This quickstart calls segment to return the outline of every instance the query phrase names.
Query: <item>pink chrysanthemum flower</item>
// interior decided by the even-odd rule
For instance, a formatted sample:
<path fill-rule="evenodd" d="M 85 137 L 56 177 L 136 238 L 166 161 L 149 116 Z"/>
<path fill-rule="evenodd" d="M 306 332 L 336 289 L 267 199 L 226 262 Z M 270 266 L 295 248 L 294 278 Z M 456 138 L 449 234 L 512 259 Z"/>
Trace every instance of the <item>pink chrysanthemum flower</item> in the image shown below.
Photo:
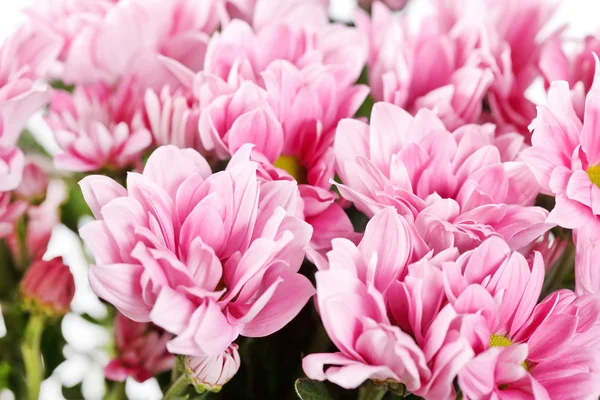
<path fill-rule="evenodd" d="M 64 63 L 64 73 L 63 80 L 69 83 L 91 84 L 100 81 L 113 83 L 126 76 L 135 75 L 137 80 L 144 89 L 149 87 L 159 91 L 166 84 L 176 82 L 159 59 L 160 55 L 175 59 L 197 72 L 202 68 L 208 37 L 219 27 L 218 0 L 175 0 L 171 1 L 155 0 L 133 0 L 117 3 L 109 8 L 101 20 L 86 25 L 72 41 Z"/>
<path fill-rule="evenodd" d="M 452 384 L 460 368 L 474 356 L 467 336 L 468 328 L 482 317 L 475 315 L 463 318 L 457 314 L 445 298 L 441 262 L 454 259 L 457 254 L 456 249 L 448 249 L 432 259 L 430 254 L 421 260 L 411 264 L 412 260 L 417 259 L 427 250 L 409 222 L 397 214 L 392 207 L 375 214 L 368 225 L 364 236 L 358 247 L 344 239 L 334 239 L 333 250 L 328 253 L 328 262 L 319 265 L 320 270 L 316 275 L 318 308 L 327 333 L 340 352 L 308 355 L 303 361 L 303 369 L 311 379 L 328 380 L 345 388 L 355 388 L 368 379 L 392 384 L 403 384 L 410 391 L 427 399 L 446 399 L 455 394 Z"/>
<path fill-rule="evenodd" d="M 300 182 L 328 189 L 330 179 L 334 176 L 334 157 L 332 147 L 336 127 L 339 119 L 352 117 L 366 96 L 368 88 L 361 85 L 343 87 L 337 81 L 330 68 L 316 65 L 300 70 L 288 62 L 276 60 L 262 75 L 265 89 L 249 81 L 244 82 L 234 93 L 216 98 L 203 112 L 200 121 L 200 135 L 206 150 L 214 150 L 222 158 L 227 158 L 245 143 L 255 143 L 255 149 L 277 166 L 285 167 Z"/>
<path fill-rule="evenodd" d="M 392 102 L 415 114 L 421 107 L 434 110 L 449 129 L 453 130 L 467 123 L 491 120 L 504 132 L 516 130 L 527 136 L 527 126 L 535 114 L 534 104 L 526 98 L 525 92 L 536 77 L 540 46 L 539 33 L 555 8 L 555 1 L 535 0 L 520 1 L 434 0 L 429 2 L 433 11 L 424 17 L 411 10 L 395 15 L 381 3 L 374 3 L 371 18 L 364 12 L 357 14 L 356 23 L 368 36 L 370 48 L 369 64 L 369 79 L 375 100 Z M 417 25 L 412 25 L 413 20 L 419 21 Z M 484 109 L 485 103 L 491 111 Z"/>
<path fill-rule="evenodd" d="M 341 24 L 300 25 L 277 19 L 261 28 L 254 28 L 241 20 L 234 20 L 219 33 L 213 35 L 209 42 L 204 64 L 204 72 L 217 76 L 234 86 L 238 86 L 242 80 L 251 80 L 261 84 L 261 73 L 277 60 L 286 60 L 301 69 L 313 64 L 329 66 L 336 79 L 337 87 L 348 87 L 354 84 L 360 75 L 366 60 L 366 45 L 362 36 L 358 30 Z M 327 12 L 321 12 L 326 20 Z"/>
<path fill-rule="evenodd" d="M 420 110 L 415 117 L 395 105 L 377 102 L 372 111 L 370 125 L 356 120 L 342 120 L 336 132 L 335 148 L 339 175 L 344 183 L 337 185 L 343 197 L 354 202 L 358 209 L 370 216 L 386 206 L 394 206 L 400 214 L 414 220 L 420 234 L 432 249 L 437 251 L 456 246 L 462 251 L 472 248 L 489 236 L 502 236 L 515 250 L 524 247 L 551 227 L 545 223 L 547 212 L 541 208 L 531 206 L 539 190 L 534 179 L 523 162 L 505 158 L 516 156 L 512 148 L 519 148 L 523 141 L 516 135 L 507 138 L 517 146 L 495 138 L 492 125 L 466 125 L 452 133 L 448 132 L 441 121 L 428 110 Z"/>
<path fill-rule="evenodd" d="M 373 3 L 372 16 L 362 11 L 356 14 L 356 23 L 369 39 L 370 51 L 368 64 L 369 68 L 369 81 L 374 99 L 393 103 L 415 113 L 421 108 L 433 109 L 449 129 L 453 130 L 467 123 L 477 122 L 481 115 L 483 100 L 493 80 L 493 74 L 487 66 L 480 66 L 470 60 L 476 52 L 473 41 L 461 40 L 462 31 L 457 29 L 452 30 L 444 26 L 444 13 L 438 12 L 430 16 L 421 24 L 419 29 L 413 29 L 409 24 L 412 13 L 396 15 L 381 2 Z"/>
<path fill-rule="evenodd" d="M 195 151 L 166 146 L 158 149 L 150 156 L 142 174 L 130 173 L 127 179 L 127 190 L 107 177 L 99 176 L 86 177 L 81 183 L 84 195 L 97 220 L 83 227 L 80 233 L 95 255 L 97 264 L 90 268 L 90 283 L 97 294 L 114 305 L 129 318 L 140 322 L 151 321 L 176 336 L 167 344 L 170 352 L 189 355 L 219 355 L 239 336 L 262 337 L 279 330 L 297 314 L 315 291 L 308 279 L 298 273 L 312 230 L 308 224 L 294 216 L 298 197 L 296 183 L 291 181 L 261 182 L 257 180 L 257 164 L 234 157 L 225 171 L 212 174 L 206 160 Z"/>
<path fill-rule="evenodd" d="M 524 152 L 523 156 L 544 191 L 556 196 L 556 205 L 548 217 L 548 221 L 567 228 L 577 228 L 587 223 L 596 220 L 600 214 L 600 143 L 597 128 L 597 120 L 600 109 L 600 63 L 596 61 L 596 73 L 592 87 L 586 98 L 585 113 L 583 123 L 576 114 L 571 100 L 568 83 L 564 81 L 553 82 L 548 93 L 548 105 L 538 107 L 538 114 L 530 126 L 533 132 L 532 139 L 532 147 Z"/>
<path fill-rule="evenodd" d="M 461 313 L 478 313 L 485 316 L 485 323 L 478 326 L 471 341 L 477 356 L 464 366 L 458 374 L 458 384 L 467 398 L 503 399 L 507 396 L 522 396 L 526 398 L 545 399 L 557 398 L 571 399 L 596 398 L 600 393 L 600 346 L 597 334 L 600 299 L 593 296 L 576 297 L 574 293 L 566 290 L 555 292 L 536 305 L 542 289 L 545 268 L 540 253 L 536 254 L 531 264 L 519 253 L 511 251 L 504 241 L 497 238 L 490 238 L 476 249 L 460 256 L 456 262 L 445 263 L 443 267 L 446 294 L 456 310 Z"/>
<path fill-rule="evenodd" d="M 508 0 L 499 2 L 494 0 L 435 0 L 434 5 L 442 20 L 441 24 L 453 32 L 458 30 L 461 44 L 474 47 L 478 50 L 468 64 L 487 67 L 493 72 L 494 78 L 486 97 L 491 112 L 484 117 L 493 121 L 502 132 L 517 131 L 529 138 L 527 128 L 535 113 L 534 103 L 527 98 L 526 91 L 531 85 L 538 74 L 538 63 L 543 43 L 541 32 L 558 7 L 559 2 L 555 0 Z"/>
<path fill-rule="evenodd" d="M 33 22 L 44 27 L 58 36 L 62 38 L 63 42 L 59 57 L 60 61 L 64 61 L 74 40 L 76 40 L 79 34 L 91 25 L 99 24 L 110 8 L 113 7 L 118 0 L 56 0 L 51 2 L 44 0 L 33 0 L 23 11 L 30 19 Z"/>
<path fill-rule="evenodd" d="M 72 94 L 64 91 L 56 91 L 51 103 L 49 113 L 46 119 L 63 151 L 55 156 L 54 160 L 57 168 L 73 171 L 96 171 L 102 168 L 117 169 L 136 166 L 141 160 L 141 153 L 152 143 L 152 137 L 146 128 L 142 117 L 135 105 L 135 84 L 131 81 L 123 81 L 115 90 L 104 84 L 88 86 L 78 86 Z"/>

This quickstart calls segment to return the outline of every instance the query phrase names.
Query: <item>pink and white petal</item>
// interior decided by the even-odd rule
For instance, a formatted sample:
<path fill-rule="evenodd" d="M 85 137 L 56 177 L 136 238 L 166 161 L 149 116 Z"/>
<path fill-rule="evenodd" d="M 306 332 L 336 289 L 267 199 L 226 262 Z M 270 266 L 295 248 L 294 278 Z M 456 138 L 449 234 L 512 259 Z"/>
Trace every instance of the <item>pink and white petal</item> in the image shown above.
<path fill-rule="evenodd" d="M 284 280 L 276 286 L 275 291 L 268 301 L 255 317 L 242 328 L 241 334 L 248 337 L 262 337 L 267 336 L 279 330 L 293 319 L 300 311 L 315 292 L 314 288 L 308 279 L 301 274 L 293 273 L 281 274 L 278 276 Z M 264 277 L 268 281 L 269 277 Z"/>
<path fill-rule="evenodd" d="M 92 175 L 84 178 L 79 182 L 84 198 L 90 208 L 96 219 L 102 219 L 101 208 L 115 198 L 127 196 L 127 190 L 113 179 L 100 175 Z"/>
<path fill-rule="evenodd" d="M 600 136 L 597 134 L 600 129 L 600 61 L 595 53 L 594 55 L 595 61 L 595 71 L 594 80 L 591 88 L 587 95 L 586 100 L 584 120 L 583 128 L 580 135 L 581 145 L 587 157 L 587 161 L 592 165 L 600 165 Z"/>
<path fill-rule="evenodd" d="M 151 154 L 144 168 L 144 175 L 164 189 L 171 197 L 175 201 L 177 189 L 188 178 L 197 173 L 205 179 L 212 174 L 211 169 L 206 160 L 197 152 L 191 149 L 180 149 L 174 146 L 161 146 Z M 169 169 L 164 167 L 169 165 Z"/>
<path fill-rule="evenodd" d="M 150 318 L 153 323 L 171 333 L 178 334 L 184 331 L 195 309 L 195 305 L 182 293 L 177 292 L 169 287 L 165 286 L 160 291 L 150 313 Z"/>
<path fill-rule="evenodd" d="M 595 220 L 590 208 L 576 201 L 570 199 L 563 195 L 558 195 L 556 198 L 556 204 L 554 208 L 547 217 L 546 222 L 551 224 L 555 224 L 568 229 L 573 229 L 578 228 Z"/>
<path fill-rule="evenodd" d="M 150 321 L 150 315 L 151 307 L 143 302 L 142 297 L 141 276 L 144 269 L 141 265 L 131 264 L 109 264 L 107 265 L 95 265 L 90 268 L 89 277 L 90 285 L 96 294 L 113 305 L 127 317 L 137 322 L 146 322 Z"/>

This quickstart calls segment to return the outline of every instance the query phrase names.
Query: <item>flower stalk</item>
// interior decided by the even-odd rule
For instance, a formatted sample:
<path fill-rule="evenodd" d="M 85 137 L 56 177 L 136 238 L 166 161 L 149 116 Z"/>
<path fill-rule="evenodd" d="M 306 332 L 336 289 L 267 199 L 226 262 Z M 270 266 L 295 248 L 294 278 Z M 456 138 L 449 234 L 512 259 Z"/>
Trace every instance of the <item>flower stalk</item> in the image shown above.
<path fill-rule="evenodd" d="M 191 383 L 191 382 L 187 374 L 183 373 L 173 382 L 165 394 L 163 400 L 174 400 L 179 399 L 187 388 Z"/>
<path fill-rule="evenodd" d="M 21 346 L 21 351 L 25 367 L 27 395 L 27 400 L 38 400 L 41 385 L 44 375 L 44 368 L 40 345 L 45 322 L 45 316 L 40 313 L 33 313 L 30 318 L 27 325 L 23 342 Z"/>

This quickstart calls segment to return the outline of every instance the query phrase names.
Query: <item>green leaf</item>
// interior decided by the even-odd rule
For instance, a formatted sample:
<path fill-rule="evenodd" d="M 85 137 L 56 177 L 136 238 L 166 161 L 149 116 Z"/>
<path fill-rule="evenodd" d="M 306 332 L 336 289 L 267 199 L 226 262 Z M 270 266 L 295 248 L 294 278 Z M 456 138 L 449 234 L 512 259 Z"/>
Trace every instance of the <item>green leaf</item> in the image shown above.
<path fill-rule="evenodd" d="M 92 215 L 92 214 L 84 199 L 80 188 L 76 182 L 70 182 L 68 189 L 69 191 L 68 198 L 61 206 L 61 217 L 63 223 L 70 229 L 75 232 L 78 232 L 78 222 L 83 215 Z"/>
<path fill-rule="evenodd" d="M 359 388 L 358 400 L 381 400 L 385 395 L 387 391 L 387 386 L 385 385 L 379 386 L 375 385 L 372 381 L 368 381 Z"/>
<path fill-rule="evenodd" d="M 298 397 L 303 400 L 328 400 L 332 399 L 332 398 L 324 383 L 316 381 L 311 380 L 306 378 L 296 379 L 295 386 L 295 390 Z"/>
<path fill-rule="evenodd" d="M 373 97 L 369 94 L 366 98 L 365 100 L 358 110 L 355 115 L 355 118 L 365 117 L 365 118 L 369 119 L 371 114 L 372 109 L 375 103 Z"/>

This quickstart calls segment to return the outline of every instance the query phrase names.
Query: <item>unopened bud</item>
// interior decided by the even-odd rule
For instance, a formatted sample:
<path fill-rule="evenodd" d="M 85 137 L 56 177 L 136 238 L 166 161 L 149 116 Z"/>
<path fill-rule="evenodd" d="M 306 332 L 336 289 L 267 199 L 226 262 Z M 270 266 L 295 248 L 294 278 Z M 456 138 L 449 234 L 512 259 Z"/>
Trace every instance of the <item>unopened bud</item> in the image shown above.
<path fill-rule="evenodd" d="M 199 393 L 206 391 L 218 392 L 237 372 L 240 366 L 240 360 L 237 344 L 231 344 L 226 351 L 219 355 L 215 356 L 201 356 L 187 357 L 185 360 L 185 372 Z"/>
<path fill-rule="evenodd" d="M 63 315 L 69 311 L 71 302 L 74 296 L 75 290 L 74 280 L 71 272 L 68 266 L 63 263 L 62 257 L 57 257 L 49 261 L 39 260 L 32 264 L 28 269 L 21 284 L 21 291 L 25 300 L 26 307 L 33 311 L 41 311 L 50 315 Z"/>
<path fill-rule="evenodd" d="M 44 198 L 46 194 L 46 190 L 49 182 L 49 178 L 45 171 L 34 161 L 28 161 L 25 165 L 23 172 L 22 179 L 20 184 L 14 192 L 21 198 L 32 201 L 36 200 L 40 200 Z"/>

